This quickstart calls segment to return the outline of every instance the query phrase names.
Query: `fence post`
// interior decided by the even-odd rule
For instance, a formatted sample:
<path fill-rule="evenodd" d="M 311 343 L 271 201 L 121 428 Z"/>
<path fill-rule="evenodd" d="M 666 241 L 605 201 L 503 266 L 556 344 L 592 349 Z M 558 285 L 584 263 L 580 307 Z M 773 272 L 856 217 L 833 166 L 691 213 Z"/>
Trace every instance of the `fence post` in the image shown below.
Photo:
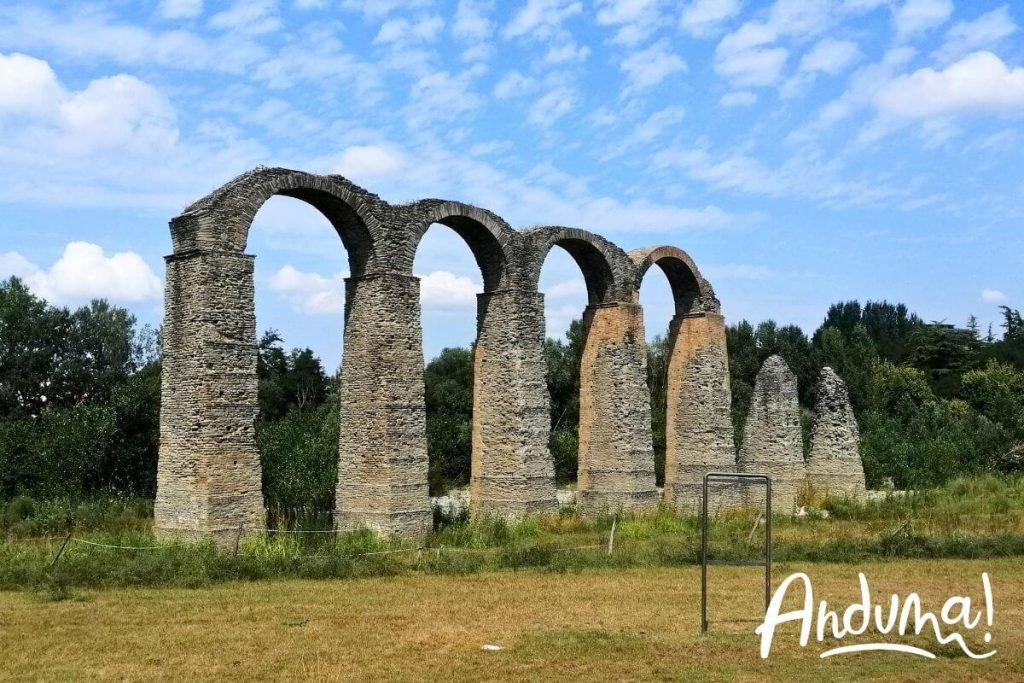
<path fill-rule="evenodd" d="M 239 528 L 234 547 L 234 556 L 237 557 L 239 549 L 240 541 L 244 531 L 244 522 Z"/>
<path fill-rule="evenodd" d="M 55 556 L 52 560 L 49 566 L 51 567 L 55 566 L 58 561 L 61 557 L 70 541 L 74 532 L 74 527 L 68 532 L 68 533 L 57 552 Z"/>
<path fill-rule="evenodd" d="M 616 529 L 617 521 L 617 514 L 613 518 L 613 522 L 610 533 L 608 544 L 608 548 L 607 553 L 609 556 L 613 554 L 614 542 L 614 538 Z"/>

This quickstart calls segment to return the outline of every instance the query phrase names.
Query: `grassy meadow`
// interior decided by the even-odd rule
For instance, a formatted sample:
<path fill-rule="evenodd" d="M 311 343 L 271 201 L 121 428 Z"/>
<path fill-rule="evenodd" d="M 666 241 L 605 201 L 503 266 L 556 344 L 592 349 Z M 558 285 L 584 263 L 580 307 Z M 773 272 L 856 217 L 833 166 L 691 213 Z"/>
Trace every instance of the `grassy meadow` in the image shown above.
<path fill-rule="evenodd" d="M 24 679 L 266 680 L 271 679 L 521 681 L 548 680 L 624 681 L 637 680 L 680 681 L 1015 681 L 1024 680 L 1024 580 L 1018 559 L 904 560 L 841 564 L 787 563 L 777 567 L 776 580 L 797 569 L 811 575 L 815 596 L 841 609 L 857 598 L 857 571 L 866 572 L 876 599 L 919 592 L 927 609 L 936 611 L 949 596 L 963 594 L 981 600 L 980 572 L 991 575 L 995 606 L 991 645 L 998 654 L 981 662 L 967 658 L 954 646 L 936 647 L 933 640 L 920 636 L 884 642 L 908 642 L 937 652 L 934 660 L 898 653 L 859 653 L 819 659 L 824 649 L 860 641 L 848 639 L 798 646 L 796 624 L 779 627 L 768 660 L 760 660 L 752 618 L 760 617 L 760 575 L 754 569 L 714 568 L 711 577 L 711 633 L 699 634 L 699 568 L 605 568 L 566 573 L 540 571 L 492 572 L 460 577 L 412 575 L 343 581 L 228 582 L 201 590 L 139 588 L 81 592 L 72 599 L 53 603 L 28 592 L 0 592 L 0 651 L 4 652 L 3 676 Z M 983 626 L 965 637 L 975 651 L 984 651 Z M 486 644 L 500 645 L 501 651 L 482 651 Z"/>
<path fill-rule="evenodd" d="M 712 567 L 710 585 L 712 633 L 699 634 L 699 521 L 663 509 L 642 515 L 585 519 L 570 512 L 511 524 L 437 516 L 435 530 L 423 539 L 381 539 L 370 533 L 291 533 L 324 531 L 330 518 L 312 513 L 281 515 L 271 521 L 279 531 L 242 537 L 236 547 L 160 542 L 153 536 L 150 502 L 130 499 L 37 502 L 23 497 L 0 506 L 0 679 L 102 679 L 529 680 L 777 680 L 1024 681 L 1024 479 L 993 476 L 955 480 L 940 489 L 855 500 L 823 498 L 805 491 L 806 516 L 774 516 L 774 585 L 795 570 L 810 574 L 816 595 L 840 611 L 857 598 L 857 572 L 866 573 L 876 596 L 920 592 L 926 608 L 936 612 L 950 595 L 981 595 L 980 573 L 991 574 L 996 612 L 992 633 L 997 656 L 979 663 L 922 635 L 900 640 L 937 652 L 935 661 L 900 653 L 865 653 L 818 659 L 819 652 L 853 640 L 798 647 L 794 623 L 780 628 L 768 661 L 759 660 L 754 621 L 761 618 L 762 585 L 758 568 Z M 715 512 L 710 548 L 716 559 L 754 559 L 763 551 L 764 523 L 756 509 Z M 974 650 L 983 650 L 982 628 L 967 637 Z"/>

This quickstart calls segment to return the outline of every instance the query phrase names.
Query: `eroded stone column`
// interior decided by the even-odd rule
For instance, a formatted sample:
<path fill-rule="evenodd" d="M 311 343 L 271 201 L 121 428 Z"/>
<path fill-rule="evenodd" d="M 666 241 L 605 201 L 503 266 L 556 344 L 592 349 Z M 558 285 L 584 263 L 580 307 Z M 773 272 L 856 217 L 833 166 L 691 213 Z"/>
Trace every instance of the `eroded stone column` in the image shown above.
<path fill-rule="evenodd" d="M 339 457 L 335 520 L 339 529 L 369 528 L 381 533 L 419 534 L 431 530 L 432 518 L 428 488 L 428 461 L 425 423 L 424 372 L 418 278 L 399 274 L 384 273 L 346 279 L 346 316 L 340 406 Z"/>
<path fill-rule="evenodd" d="M 681 512 L 699 512 L 704 475 L 709 471 L 730 472 L 736 470 L 736 455 L 731 417 L 731 398 L 724 318 L 719 313 L 696 313 L 676 316 L 670 324 L 671 347 L 667 370 L 665 500 Z M 716 498 L 723 501 L 722 495 L 731 492 L 731 488 L 719 486 L 715 490 Z"/>
<path fill-rule="evenodd" d="M 208 536 L 220 543 L 233 542 L 240 530 L 265 528 L 259 457 L 255 441 L 255 423 L 258 412 L 257 352 L 254 309 L 253 256 L 232 252 L 197 250 L 166 258 L 165 313 L 163 336 L 160 443 L 154 525 L 159 535 L 200 539 Z"/>
<path fill-rule="evenodd" d="M 829 367 L 824 367 L 820 373 L 816 389 L 815 419 L 807 468 L 808 480 L 817 492 L 861 495 L 866 491 L 864 470 L 859 448 L 859 430 L 849 398 L 845 382 Z"/>
<path fill-rule="evenodd" d="M 478 337 L 474 358 L 471 508 L 473 513 L 512 519 L 534 512 L 549 512 L 557 509 L 553 463 L 548 446 L 550 430 L 550 401 L 546 384 L 546 366 L 543 353 L 544 323 L 543 294 L 522 290 L 504 290 L 478 295 Z"/>
<path fill-rule="evenodd" d="M 756 378 L 751 404 L 744 430 L 744 439 L 739 453 L 738 464 L 740 472 L 768 474 L 772 479 L 774 511 L 783 514 L 792 512 L 805 478 L 805 468 L 796 376 L 780 356 L 771 356 L 764 363 Z M 759 489 L 756 494 L 759 498 L 762 494 Z"/>
<path fill-rule="evenodd" d="M 655 479 L 649 388 L 646 379 L 646 353 L 642 308 L 633 302 L 589 306 L 584 316 L 587 335 L 581 362 L 578 491 L 578 507 L 585 512 L 644 509 L 656 506 L 658 501 Z"/>

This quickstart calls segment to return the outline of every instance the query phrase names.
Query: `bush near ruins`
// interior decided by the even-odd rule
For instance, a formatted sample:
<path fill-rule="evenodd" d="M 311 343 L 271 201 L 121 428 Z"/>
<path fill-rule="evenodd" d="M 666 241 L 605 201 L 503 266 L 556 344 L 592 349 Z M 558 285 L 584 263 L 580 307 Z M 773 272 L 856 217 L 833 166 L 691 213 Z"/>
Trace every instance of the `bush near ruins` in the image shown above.
<path fill-rule="evenodd" d="M 866 476 L 870 487 L 922 488 L 936 486 L 962 474 L 1020 471 L 1024 465 L 1024 331 L 1019 311 L 1002 306 L 1003 334 L 983 333 L 973 323 L 965 330 L 926 324 L 900 304 L 851 302 L 831 306 L 821 327 L 808 337 L 799 327 L 742 321 L 729 327 L 728 338 L 734 426 L 740 439 L 755 375 L 766 357 L 779 353 L 798 376 L 802 408 L 813 407 L 814 380 L 822 366 L 831 365 L 847 383 L 860 427 Z M 99 300 L 74 311 L 46 304 L 15 277 L 0 283 L 0 501 L 29 495 L 33 500 L 81 500 L 109 495 L 150 498 L 154 495 L 159 421 L 160 366 L 158 332 L 138 326 L 129 312 Z M 310 349 L 286 351 L 279 333 L 265 333 L 259 345 L 260 419 L 257 428 L 267 505 L 273 510 L 330 510 L 333 505 L 337 446 L 336 377 L 327 374 Z M 472 357 L 468 349 L 446 349 L 428 364 L 425 372 L 431 490 L 436 494 L 468 482 L 472 424 Z M 576 475 L 579 363 L 584 331 L 578 320 L 570 327 L 565 340 L 548 340 L 545 346 L 551 402 L 551 449 L 559 484 L 571 483 Z M 648 369 L 652 400 L 653 440 L 661 478 L 664 458 L 665 344 L 660 337 L 648 345 Z"/>

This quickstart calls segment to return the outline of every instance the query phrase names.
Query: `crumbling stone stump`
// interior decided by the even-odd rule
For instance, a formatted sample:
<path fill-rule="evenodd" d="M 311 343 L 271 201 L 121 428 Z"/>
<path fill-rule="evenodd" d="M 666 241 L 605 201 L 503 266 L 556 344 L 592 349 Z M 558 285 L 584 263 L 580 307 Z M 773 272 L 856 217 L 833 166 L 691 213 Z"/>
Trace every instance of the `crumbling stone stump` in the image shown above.
<path fill-rule="evenodd" d="M 796 376 L 781 357 L 774 355 L 765 361 L 756 378 L 751 404 L 744 430 L 744 437 L 739 454 L 738 463 L 740 472 L 768 474 L 772 479 L 773 509 L 780 513 L 792 512 L 805 479 L 805 468 Z"/>
<path fill-rule="evenodd" d="M 807 474 L 809 482 L 817 492 L 846 494 L 854 496 L 862 495 L 866 490 L 864 470 L 859 448 L 860 442 L 858 425 L 850 402 L 846 384 L 830 367 L 824 367 L 820 373 L 816 389 L 815 420 L 807 466 Z"/>

